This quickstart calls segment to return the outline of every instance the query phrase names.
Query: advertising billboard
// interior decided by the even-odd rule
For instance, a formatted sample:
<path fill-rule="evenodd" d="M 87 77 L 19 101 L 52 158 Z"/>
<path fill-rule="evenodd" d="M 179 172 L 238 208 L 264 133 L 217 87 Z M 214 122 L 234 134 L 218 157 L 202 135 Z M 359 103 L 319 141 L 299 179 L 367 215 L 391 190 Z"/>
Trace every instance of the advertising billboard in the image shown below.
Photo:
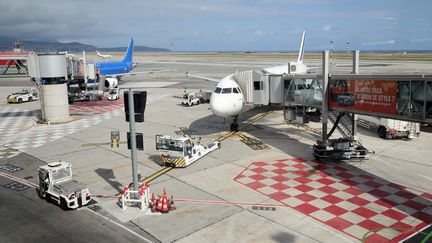
<path fill-rule="evenodd" d="M 383 113 L 395 115 L 396 114 L 397 92 L 397 86 L 398 82 L 394 80 L 330 80 L 329 95 L 329 105 L 330 109 L 352 111 L 360 111 L 376 113 Z"/>

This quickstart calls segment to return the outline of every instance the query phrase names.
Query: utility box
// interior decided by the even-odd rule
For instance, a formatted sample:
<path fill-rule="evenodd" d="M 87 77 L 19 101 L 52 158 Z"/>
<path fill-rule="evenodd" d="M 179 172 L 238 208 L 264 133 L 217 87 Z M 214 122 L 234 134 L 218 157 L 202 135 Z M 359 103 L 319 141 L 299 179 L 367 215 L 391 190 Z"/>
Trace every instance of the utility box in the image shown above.
<path fill-rule="evenodd" d="M 296 114 L 295 109 L 289 108 L 284 110 L 284 117 L 285 121 L 291 122 L 295 120 L 296 120 Z"/>
<path fill-rule="evenodd" d="M 143 133 L 136 133 L 136 148 L 139 150 L 144 150 Z M 129 151 L 131 149 L 130 134 L 131 133 L 127 132 L 127 143 Z"/>
<path fill-rule="evenodd" d="M 144 114 L 146 105 L 147 91 L 141 91 L 139 92 L 135 92 L 133 93 L 134 103 L 135 122 L 144 122 Z M 126 122 L 129 122 L 129 112 L 128 91 L 124 91 L 124 103 L 126 118 Z"/>

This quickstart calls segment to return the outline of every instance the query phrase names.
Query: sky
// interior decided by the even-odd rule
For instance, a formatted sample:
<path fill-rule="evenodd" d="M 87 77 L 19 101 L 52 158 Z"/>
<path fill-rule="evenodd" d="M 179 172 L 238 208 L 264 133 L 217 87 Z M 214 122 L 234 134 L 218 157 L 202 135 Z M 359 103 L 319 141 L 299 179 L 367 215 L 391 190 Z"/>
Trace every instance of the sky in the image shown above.
<path fill-rule="evenodd" d="M 432 50 L 432 1 L 428 0 L 255 0 L 96 0 L 89 1 L 85 0 L 0 0 L 0 36 L 18 37 L 23 40 L 57 40 L 61 42 L 69 42 L 76 41 L 101 47 L 110 47 L 127 46 L 130 37 L 134 37 L 136 45 L 144 45 L 171 49 L 175 51 L 289 51 L 298 50 L 302 31 L 306 31 L 306 51 L 345 50 L 348 42 L 351 50 Z"/>

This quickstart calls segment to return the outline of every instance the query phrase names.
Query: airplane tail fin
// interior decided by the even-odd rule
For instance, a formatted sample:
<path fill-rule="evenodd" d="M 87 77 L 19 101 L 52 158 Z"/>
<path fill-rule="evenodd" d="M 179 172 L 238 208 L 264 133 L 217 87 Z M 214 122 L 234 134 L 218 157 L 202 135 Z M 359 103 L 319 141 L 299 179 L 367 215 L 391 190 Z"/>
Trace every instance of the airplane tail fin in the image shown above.
<path fill-rule="evenodd" d="M 124 57 L 122 61 L 123 62 L 132 62 L 133 52 L 133 46 L 134 48 L 133 42 L 133 38 L 131 38 L 130 42 Z"/>
<path fill-rule="evenodd" d="M 303 32 L 300 48 L 298 57 L 298 61 L 296 62 L 301 63 L 303 62 L 304 54 L 304 45 L 305 35 L 306 31 L 303 31 Z"/>

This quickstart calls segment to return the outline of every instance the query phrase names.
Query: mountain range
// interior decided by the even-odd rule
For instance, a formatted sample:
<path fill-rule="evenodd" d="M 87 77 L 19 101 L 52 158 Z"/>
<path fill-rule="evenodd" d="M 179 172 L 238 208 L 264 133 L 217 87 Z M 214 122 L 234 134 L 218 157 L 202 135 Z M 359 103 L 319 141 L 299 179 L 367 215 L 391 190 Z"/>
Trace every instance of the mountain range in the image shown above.
<path fill-rule="evenodd" d="M 23 49 L 27 51 L 43 52 L 66 51 L 71 52 L 94 51 L 98 50 L 106 52 L 124 52 L 128 47 L 121 47 L 101 48 L 91 45 L 74 42 L 64 43 L 56 41 L 38 41 L 22 40 L 19 42 L 23 43 Z M 0 37 L 0 51 L 12 51 L 13 42 L 17 42 L 15 38 L 5 37 Z M 134 51 L 139 52 L 163 52 L 170 51 L 169 49 L 159 48 L 144 46 L 134 46 Z"/>

